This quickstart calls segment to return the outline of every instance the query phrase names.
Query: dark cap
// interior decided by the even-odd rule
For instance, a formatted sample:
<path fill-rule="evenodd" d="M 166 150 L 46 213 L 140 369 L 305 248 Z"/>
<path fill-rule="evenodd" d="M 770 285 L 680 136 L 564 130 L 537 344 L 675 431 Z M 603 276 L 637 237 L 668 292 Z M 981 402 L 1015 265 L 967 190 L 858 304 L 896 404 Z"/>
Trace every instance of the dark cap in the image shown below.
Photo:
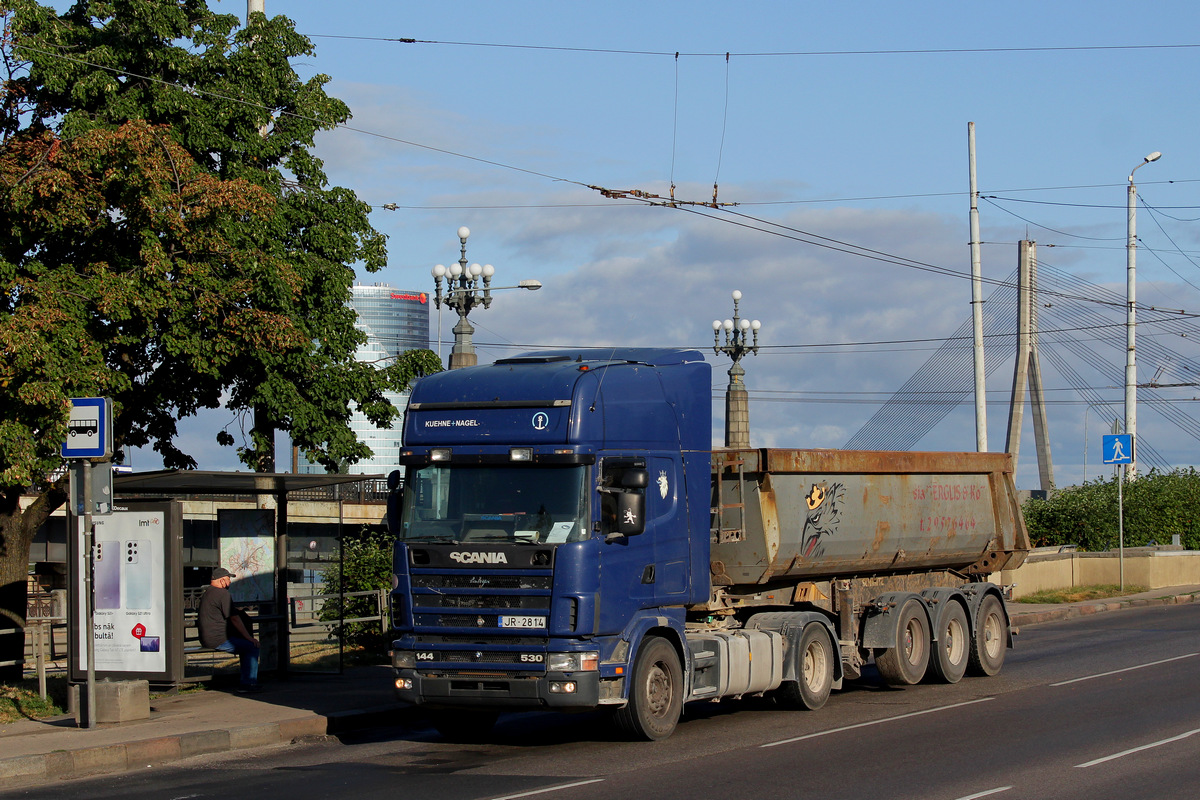
<path fill-rule="evenodd" d="M 212 571 L 211 579 L 214 580 L 225 577 L 236 578 L 236 576 L 228 570 L 222 567 L 218 567 Z"/>

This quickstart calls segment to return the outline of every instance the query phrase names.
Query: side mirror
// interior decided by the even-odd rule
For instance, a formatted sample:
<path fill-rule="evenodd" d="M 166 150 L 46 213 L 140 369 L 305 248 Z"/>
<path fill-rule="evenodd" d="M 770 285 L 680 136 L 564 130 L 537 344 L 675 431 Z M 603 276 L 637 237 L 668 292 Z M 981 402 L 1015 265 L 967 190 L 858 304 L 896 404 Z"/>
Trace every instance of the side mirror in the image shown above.
<path fill-rule="evenodd" d="M 388 475 L 387 482 L 389 490 L 386 502 L 386 520 L 389 531 L 394 538 L 399 538 L 400 532 L 400 522 L 404 488 L 399 470 L 394 470 Z"/>
<path fill-rule="evenodd" d="M 643 468 L 631 468 L 623 471 L 621 482 L 622 487 L 628 489 L 645 489 L 649 484 L 649 478 L 648 471 Z"/>
<path fill-rule="evenodd" d="M 617 519 L 616 532 L 626 536 L 642 534 L 645 529 L 645 496 L 643 492 L 635 491 L 617 494 Z M 644 479 L 647 473 L 643 470 L 642 475 Z"/>

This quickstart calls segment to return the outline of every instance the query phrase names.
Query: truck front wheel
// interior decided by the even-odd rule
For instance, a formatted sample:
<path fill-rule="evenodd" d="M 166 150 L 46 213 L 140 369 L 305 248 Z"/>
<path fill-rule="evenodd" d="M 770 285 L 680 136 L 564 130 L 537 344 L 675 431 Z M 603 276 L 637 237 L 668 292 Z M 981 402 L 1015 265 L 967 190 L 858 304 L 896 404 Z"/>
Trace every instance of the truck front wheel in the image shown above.
<path fill-rule="evenodd" d="M 681 715 L 683 687 L 682 671 L 678 655 L 674 647 L 664 639 L 657 637 L 648 637 L 639 651 L 634 666 L 628 704 L 615 712 L 616 724 L 629 736 L 647 740 L 661 740 L 669 737 L 674 730 Z"/>
<path fill-rule="evenodd" d="M 788 708 L 815 710 L 821 708 L 829 698 L 834 676 L 833 647 L 823 625 L 813 622 L 805 626 L 795 653 L 797 682 L 784 682 L 779 688 L 777 698 Z"/>

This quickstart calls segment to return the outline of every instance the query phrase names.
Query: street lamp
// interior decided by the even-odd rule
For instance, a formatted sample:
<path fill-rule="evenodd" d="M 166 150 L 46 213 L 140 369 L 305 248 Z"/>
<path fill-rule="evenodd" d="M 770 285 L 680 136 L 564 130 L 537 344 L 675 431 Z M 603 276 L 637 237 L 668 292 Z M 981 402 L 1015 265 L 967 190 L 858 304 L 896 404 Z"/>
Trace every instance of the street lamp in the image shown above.
<path fill-rule="evenodd" d="M 747 353 L 758 354 L 758 334 L 761 324 L 759 320 L 740 319 L 738 309 L 742 293 L 736 289 L 732 294 L 734 305 L 733 319 L 713 320 L 714 340 L 714 352 L 719 355 L 723 353 L 731 357 L 733 363 L 728 372 L 730 379 L 726 394 L 725 437 L 725 446 L 731 448 L 749 448 L 749 428 L 748 395 L 743 379 L 745 373 L 740 364 L 741 358 Z M 747 335 L 753 331 L 753 345 L 747 344 Z M 721 334 L 724 330 L 724 345 L 721 345 Z"/>
<path fill-rule="evenodd" d="M 435 304 L 439 311 L 439 359 L 441 355 L 440 309 L 444 303 L 458 314 L 459 320 L 453 329 L 455 341 L 450 358 L 449 370 L 472 366 L 478 363 L 472 340 L 474 329 L 468 319 L 469 312 L 477 306 L 490 307 L 492 300 L 491 292 L 500 289 L 525 289 L 533 291 L 541 288 L 542 284 L 536 280 L 521 280 L 514 286 L 493 287 L 490 283 L 496 269 L 490 264 L 469 264 L 466 255 L 466 243 L 471 231 L 465 225 L 456 231 L 460 241 L 460 259 L 448 267 L 438 263 L 430 271 L 435 281 Z M 443 277 L 446 281 L 446 292 L 442 286 Z"/>
<path fill-rule="evenodd" d="M 1136 197 L 1137 191 L 1134 182 L 1134 174 L 1138 168 L 1161 158 L 1161 152 L 1155 151 L 1148 155 L 1130 171 L 1128 178 L 1127 201 L 1127 319 L 1126 323 L 1127 353 L 1125 379 L 1125 433 L 1134 438 L 1133 460 L 1126 466 L 1126 478 L 1130 480 L 1135 479 L 1137 470 L 1136 457 L 1137 446 L 1136 437 L 1136 353 L 1135 349 L 1136 327 Z"/>

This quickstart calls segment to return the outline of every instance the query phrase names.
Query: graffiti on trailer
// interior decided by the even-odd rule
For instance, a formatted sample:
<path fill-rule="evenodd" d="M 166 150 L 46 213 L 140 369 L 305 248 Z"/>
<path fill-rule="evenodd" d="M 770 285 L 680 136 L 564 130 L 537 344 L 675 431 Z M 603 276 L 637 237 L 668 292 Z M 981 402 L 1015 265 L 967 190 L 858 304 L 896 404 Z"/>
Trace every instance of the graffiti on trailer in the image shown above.
<path fill-rule="evenodd" d="M 819 557 L 824 551 L 824 537 L 836 535 L 844 496 L 844 486 L 841 482 L 814 484 L 805 498 L 807 513 L 802 534 L 802 554 L 805 559 Z"/>

